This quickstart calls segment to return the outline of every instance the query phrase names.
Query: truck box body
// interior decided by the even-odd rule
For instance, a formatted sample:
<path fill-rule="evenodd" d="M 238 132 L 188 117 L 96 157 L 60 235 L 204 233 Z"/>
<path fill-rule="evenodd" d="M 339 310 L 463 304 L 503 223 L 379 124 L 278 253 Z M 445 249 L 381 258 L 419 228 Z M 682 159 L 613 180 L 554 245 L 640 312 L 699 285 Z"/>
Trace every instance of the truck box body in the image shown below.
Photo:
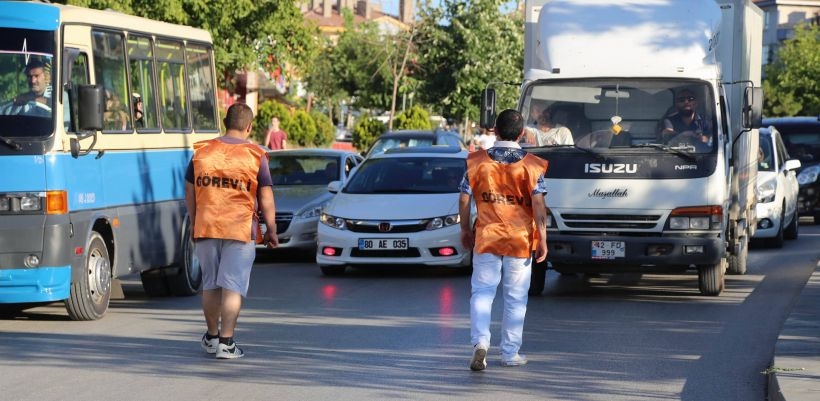
<path fill-rule="evenodd" d="M 527 122 L 533 125 L 543 109 L 549 109 L 552 121 L 571 130 L 575 145 L 530 147 L 529 151 L 550 161 L 547 202 L 551 223 L 548 229 L 549 263 L 558 272 L 641 272 L 698 271 L 700 291 L 712 296 L 722 292 L 724 271 L 745 272 L 748 240 L 754 228 L 757 133 L 743 128 L 742 110 L 747 87 L 759 86 L 762 12 L 748 0 L 702 0 L 661 2 L 584 0 L 527 0 L 526 7 L 524 79 L 519 107 Z M 670 134 L 663 130 L 676 118 L 676 103 L 682 100 L 697 111 L 696 128 Z"/>

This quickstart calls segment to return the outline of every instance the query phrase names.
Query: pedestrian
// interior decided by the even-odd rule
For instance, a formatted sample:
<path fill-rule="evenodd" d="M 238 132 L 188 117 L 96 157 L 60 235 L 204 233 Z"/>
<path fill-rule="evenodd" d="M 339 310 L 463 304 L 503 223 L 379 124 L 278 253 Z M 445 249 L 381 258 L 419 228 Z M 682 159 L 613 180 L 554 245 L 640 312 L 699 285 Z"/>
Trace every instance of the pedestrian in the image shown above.
<path fill-rule="evenodd" d="M 274 115 L 271 119 L 271 123 L 269 128 L 266 133 L 264 141 L 265 145 L 272 150 L 278 150 L 287 148 L 287 133 L 280 128 L 280 120 Z"/>
<path fill-rule="evenodd" d="M 234 334 L 243 298 L 246 296 L 255 255 L 258 223 L 257 210 L 261 211 L 268 227 L 276 227 L 274 198 L 266 151 L 247 140 L 252 131 L 253 112 L 245 103 L 235 103 L 228 109 L 224 122 L 227 131 L 224 136 L 194 144 L 194 154 L 186 172 L 185 196 L 189 215 L 193 224 L 192 235 L 196 245 L 195 252 L 202 269 L 202 304 L 207 330 L 200 342 L 205 351 L 219 359 L 231 359 L 244 357 L 244 351 L 236 345 Z M 278 246 L 278 239 L 273 228 L 264 234 L 260 242 L 272 248 Z"/>
<path fill-rule="evenodd" d="M 498 286 L 501 282 L 504 302 L 500 346 L 502 366 L 515 366 L 527 364 L 527 358 L 520 351 L 529 290 L 533 249 L 538 262 L 544 261 L 547 255 L 546 234 L 545 176 L 548 166 L 548 162 L 521 149 L 518 142 L 524 133 L 524 119 L 518 111 L 509 109 L 502 112 L 497 117 L 495 131 L 498 138 L 492 149 L 469 153 L 467 160 L 467 170 L 460 186 L 459 214 L 461 227 L 461 241 L 466 248 L 473 250 L 473 271 L 471 281 L 470 314 L 473 355 L 470 365 L 471 370 L 480 371 L 486 369 L 486 357 L 490 344 L 491 310 Z M 471 198 L 478 212 L 475 224 L 471 226 Z"/>

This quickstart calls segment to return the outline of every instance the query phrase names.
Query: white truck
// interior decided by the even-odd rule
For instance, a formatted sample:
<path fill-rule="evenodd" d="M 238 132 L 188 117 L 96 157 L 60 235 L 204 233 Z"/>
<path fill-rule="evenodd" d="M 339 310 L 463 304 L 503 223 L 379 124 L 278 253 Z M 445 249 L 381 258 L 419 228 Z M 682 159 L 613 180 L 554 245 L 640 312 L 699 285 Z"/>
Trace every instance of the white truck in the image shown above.
<path fill-rule="evenodd" d="M 535 146 L 526 149 L 550 162 L 547 183 L 549 266 L 560 274 L 637 272 L 643 273 L 697 272 L 700 293 L 719 296 L 724 287 L 724 273 L 745 274 L 749 239 L 754 234 L 758 137 L 763 99 L 760 87 L 762 11 L 749 0 L 696 0 L 656 2 L 633 0 L 526 0 L 524 76 L 518 107 L 529 125 L 548 108 L 552 127 L 562 125 L 571 131 L 574 144 Z M 489 85 L 482 95 L 481 126 L 493 127 L 496 113 L 495 90 Z M 531 294 L 543 291 L 547 263 L 534 266 Z M 539 135 L 550 135 L 543 125 Z"/>

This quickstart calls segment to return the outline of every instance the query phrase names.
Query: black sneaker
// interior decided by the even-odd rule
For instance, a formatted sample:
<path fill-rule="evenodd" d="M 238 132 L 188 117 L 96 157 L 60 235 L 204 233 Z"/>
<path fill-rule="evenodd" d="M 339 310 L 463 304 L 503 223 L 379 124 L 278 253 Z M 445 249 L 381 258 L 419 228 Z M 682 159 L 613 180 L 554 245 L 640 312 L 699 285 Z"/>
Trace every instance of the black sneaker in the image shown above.
<path fill-rule="evenodd" d="M 216 355 L 216 359 L 234 359 L 241 358 L 245 355 L 241 348 L 239 348 L 235 342 L 233 344 L 229 345 L 221 343 L 217 344 Z"/>

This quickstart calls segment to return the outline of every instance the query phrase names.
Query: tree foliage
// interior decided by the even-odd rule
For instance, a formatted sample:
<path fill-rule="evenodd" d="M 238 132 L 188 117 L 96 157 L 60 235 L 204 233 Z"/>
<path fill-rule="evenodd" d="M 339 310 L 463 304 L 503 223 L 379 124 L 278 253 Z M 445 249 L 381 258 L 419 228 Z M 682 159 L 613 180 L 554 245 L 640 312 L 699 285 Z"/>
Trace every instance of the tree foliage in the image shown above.
<path fill-rule="evenodd" d="M 386 129 L 385 124 L 374 118 L 368 116 L 360 119 L 354 127 L 352 134 L 352 142 L 354 147 L 363 151 L 366 151 Z"/>
<path fill-rule="evenodd" d="M 396 129 L 416 129 L 427 130 L 432 129 L 429 113 L 425 109 L 418 105 L 415 105 L 410 108 L 398 114 L 395 119 Z"/>
<path fill-rule="evenodd" d="M 794 37 L 783 42 L 777 54 L 775 61 L 764 68 L 766 78 L 763 85 L 765 95 L 764 102 L 764 114 L 770 116 L 820 115 L 820 27 L 816 25 L 807 26 L 802 24 L 795 26 Z"/>
<path fill-rule="evenodd" d="M 441 7 L 433 7 L 429 0 L 424 0 L 420 7 L 420 18 L 416 40 L 419 63 L 418 79 L 422 86 L 420 92 L 424 102 L 441 107 L 440 114 L 460 121 L 477 119 L 481 91 L 491 82 L 520 82 L 522 78 L 523 58 L 523 22 L 517 13 L 503 14 L 500 9 L 505 0 L 441 0 Z M 497 85 L 499 108 L 515 107 L 518 95 L 516 86 Z"/>
<path fill-rule="evenodd" d="M 57 2 L 99 9 L 111 9 L 156 20 L 202 28 L 210 32 L 214 41 L 215 61 L 221 87 L 226 87 L 235 71 L 260 67 L 272 68 L 290 65 L 303 72 L 317 49 L 315 31 L 306 25 L 296 2 L 289 0 L 234 0 L 229 3 L 205 0 L 66 0 Z"/>

